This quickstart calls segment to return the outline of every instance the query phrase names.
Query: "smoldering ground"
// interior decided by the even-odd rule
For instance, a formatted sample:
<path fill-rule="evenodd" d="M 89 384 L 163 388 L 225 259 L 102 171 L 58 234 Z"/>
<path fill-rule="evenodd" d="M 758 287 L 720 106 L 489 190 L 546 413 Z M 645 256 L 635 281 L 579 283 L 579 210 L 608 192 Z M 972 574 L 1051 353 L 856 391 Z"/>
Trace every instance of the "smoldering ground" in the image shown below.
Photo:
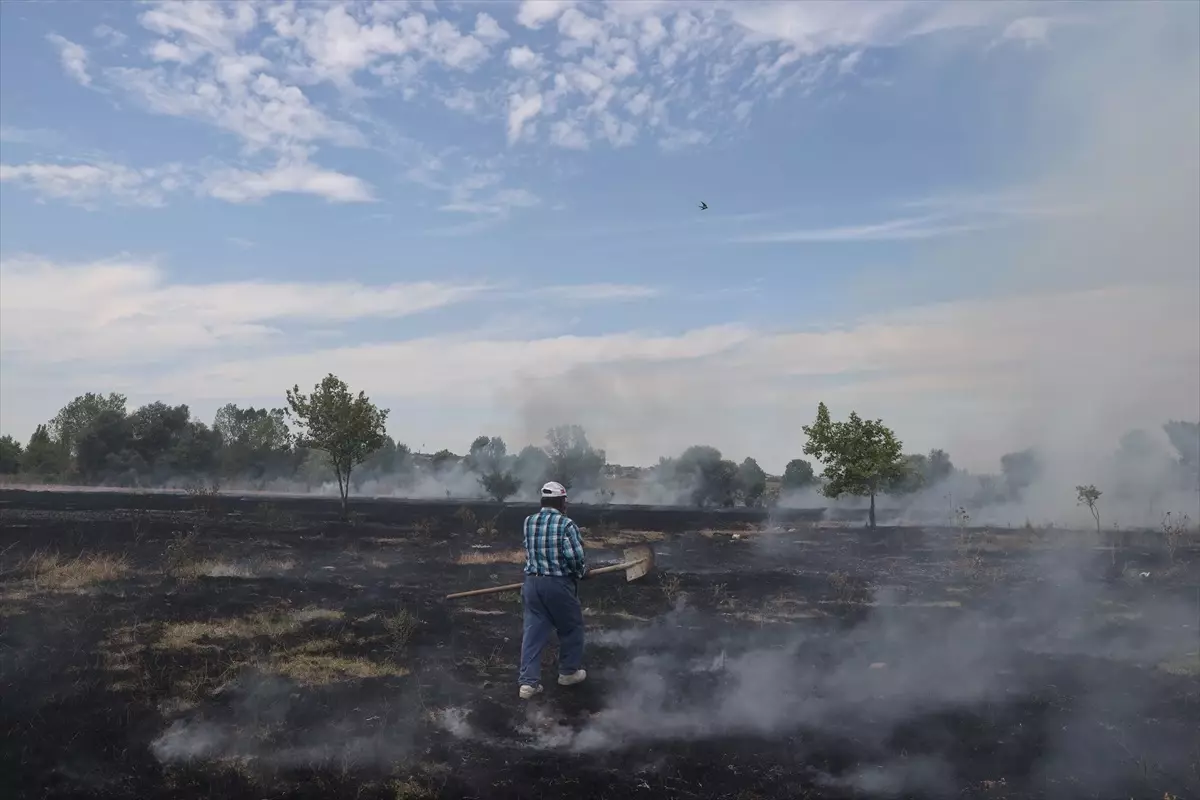
<path fill-rule="evenodd" d="M 135 503 L 162 504 L 159 496 L 4 494 L 0 597 L 0 723 L 7 732 L 0 756 L 21 796 L 119 798 L 175 797 L 181 792 L 221 797 L 304 796 L 341 797 L 515 797 L 535 791 L 617 800 L 647 788 L 666 797 L 884 797 L 894 789 L 922 797 L 947 792 L 1015 798 L 1108 796 L 1111 788 L 1133 797 L 1194 794 L 1196 674 L 1196 550 L 1187 544 L 1170 557 L 1153 539 L 1117 545 L 1126 574 L 1110 576 L 1110 553 L 1092 532 L 829 528 L 723 529 L 727 515 L 678 510 L 653 517 L 632 509 L 612 509 L 608 534 L 624 543 L 590 551 L 598 564 L 641 535 L 659 553 L 658 571 L 632 584 L 603 575 L 581 587 L 591 637 L 588 682 L 569 691 L 553 684 L 533 704 L 518 701 L 514 688 L 521 604 L 505 594 L 445 602 L 444 592 L 504 582 L 519 568 L 504 555 L 516 546 L 508 524 L 497 535 L 464 528 L 452 504 L 375 503 L 358 523 L 332 523 L 336 503 L 277 503 L 274 515 L 243 512 L 127 511 Z M 196 524 L 202 529 L 185 548 L 178 535 Z M 73 509 L 54 511 L 45 504 L 57 496 Z M 645 527 L 662 517 L 667 533 Z"/>
<path fill-rule="evenodd" d="M 1065 536 L 1042 552 L 1016 554 L 1004 563 L 1004 577 L 973 595 L 934 591 L 910 592 L 904 576 L 868 574 L 856 597 L 835 597 L 826 606 L 858 605 L 858 618 L 839 617 L 817 604 L 789 601 L 787 588 L 826 579 L 804 570 L 803 558 L 783 562 L 776 606 L 758 611 L 758 625 L 712 603 L 704 583 L 691 584 L 699 604 L 682 597 L 676 610 L 639 627 L 596 631 L 591 646 L 619 650 L 623 663 L 606 681 L 602 707 L 574 724 L 535 704 L 521 730 L 525 746 L 602 758 L 655 744 L 757 737 L 765 742 L 787 737 L 799 764 L 811 760 L 817 782 L 874 797 L 908 792 L 923 796 L 958 796 L 990 773 L 1008 784 L 1057 797 L 1093 797 L 1136 786 L 1141 768 L 1179 786 L 1200 786 L 1200 736 L 1186 726 L 1158 721 L 1172 679 L 1163 666 L 1200 659 L 1200 599 L 1180 590 L 1162 592 L 1103 581 L 1103 559 L 1086 540 Z M 817 766 L 833 742 L 852 743 L 855 768 L 823 775 Z M 1024 758 L 1024 775 L 1010 772 Z M 988 741 L 985 727 L 1000 738 Z M 1018 752 L 1035 745 L 1036 754 Z"/>

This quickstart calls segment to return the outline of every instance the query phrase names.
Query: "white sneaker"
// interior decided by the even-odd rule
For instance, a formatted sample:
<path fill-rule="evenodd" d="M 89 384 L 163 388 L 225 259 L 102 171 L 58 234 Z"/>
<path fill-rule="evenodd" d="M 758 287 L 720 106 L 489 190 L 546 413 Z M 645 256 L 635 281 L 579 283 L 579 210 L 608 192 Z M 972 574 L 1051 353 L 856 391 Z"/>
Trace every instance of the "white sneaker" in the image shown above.
<path fill-rule="evenodd" d="M 559 675 L 557 683 L 561 686 L 568 686 L 577 684 L 583 682 L 587 676 L 586 670 L 580 669 L 569 675 Z"/>
<path fill-rule="evenodd" d="M 543 687 L 541 685 L 535 686 L 525 685 L 521 685 L 519 689 L 519 697 L 523 700 L 527 700 L 532 698 L 543 691 Z"/>

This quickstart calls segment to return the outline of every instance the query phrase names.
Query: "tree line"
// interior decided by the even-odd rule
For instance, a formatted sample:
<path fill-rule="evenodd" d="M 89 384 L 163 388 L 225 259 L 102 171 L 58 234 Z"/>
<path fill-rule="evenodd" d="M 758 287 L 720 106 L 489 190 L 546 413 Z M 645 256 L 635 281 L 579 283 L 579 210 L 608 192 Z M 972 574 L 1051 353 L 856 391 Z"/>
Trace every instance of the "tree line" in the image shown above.
<path fill-rule="evenodd" d="M 266 409 L 227 404 L 217 411 L 211 426 L 193 417 L 187 404 L 172 406 L 156 401 L 129 412 L 125 394 L 87 393 L 74 398 L 22 445 L 11 436 L 0 437 L 0 474 L 75 484 L 144 487 L 232 484 L 261 489 L 281 480 L 312 486 L 336 481 L 344 512 L 350 493 L 370 480 L 387 477 L 402 486 L 423 476 L 438 480 L 454 475 L 477 483 L 479 492 L 501 503 L 552 478 L 603 501 L 613 496 L 604 476 L 608 465 L 605 451 L 592 446 L 580 425 L 551 427 L 542 446 L 529 445 L 512 455 L 502 437 L 477 436 L 463 457 L 447 450 L 418 455 L 386 434 L 387 409 L 380 409 L 361 391 L 356 394 L 331 373 L 304 395 L 297 385 L 285 392 L 285 407 Z M 851 411 L 846 421 L 833 421 L 825 403 L 819 403 L 813 424 L 801 426 L 806 439 L 803 451 L 823 468 L 819 475 L 809 459 L 790 460 L 780 478 L 772 480 L 752 457 L 736 463 L 711 446 L 695 445 L 640 472 L 677 502 L 716 507 L 773 505 L 780 494 L 812 489 L 827 497 L 857 496 L 869 499 L 869 522 L 874 527 L 877 496 L 913 494 L 959 473 L 946 452 L 937 448 L 926 454 L 904 454 L 901 440 L 880 419 L 868 420 Z M 1042 461 L 1034 448 L 1003 455 L 998 476 L 978 476 L 970 503 L 979 506 L 1014 500 L 1041 475 Z M 1171 478 L 1184 486 L 1200 484 L 1200 423 L 1172 421 L 1162 427 L 1178 454 Z M 1156 451 L 1148 434 L 1135 430 L 1123 438 L 1117 455 L 1124 464 L 1148 460 Z"/>

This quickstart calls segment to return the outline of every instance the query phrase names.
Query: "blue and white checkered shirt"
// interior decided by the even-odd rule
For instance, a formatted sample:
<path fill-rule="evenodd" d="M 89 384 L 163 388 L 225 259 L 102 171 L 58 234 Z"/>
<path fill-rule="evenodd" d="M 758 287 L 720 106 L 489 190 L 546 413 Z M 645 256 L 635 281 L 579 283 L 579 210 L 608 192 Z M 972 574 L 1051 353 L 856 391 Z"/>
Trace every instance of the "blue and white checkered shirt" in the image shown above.
<path fill-rule="evenodd" d="M 524 545 L 526 552 L 525 573 L 537 575 L 582 578 L 587 570 L 585 554 L 579 529 L 574 521 L 556 509 L 543 507 L 538 513 L 528 516 L 524 523 Z"/>

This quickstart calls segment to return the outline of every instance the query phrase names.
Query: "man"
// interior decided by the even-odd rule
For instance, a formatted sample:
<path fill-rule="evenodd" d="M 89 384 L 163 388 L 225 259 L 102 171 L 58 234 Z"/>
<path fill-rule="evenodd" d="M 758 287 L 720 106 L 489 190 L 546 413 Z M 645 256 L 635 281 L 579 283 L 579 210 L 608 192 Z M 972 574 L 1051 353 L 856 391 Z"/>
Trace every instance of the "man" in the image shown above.
<path fill-rule="evenodd" d="M 559 686 L 572 686 L 586 679 L 586 671 L 581 668 L 584 644 L 584 630 L 581 605 L 578 596 L 578 581 L 587 577 L 585 554 L 578 526 L 565 513 L 567 490 L 561 483 L 550 481 L 541 488 L 541 511 L 527 517 L 524 523 L 524 545 L 526 553 L 525 578 L 522 593 L 524 608 L 524 623 L 519 681 L 520 699 L 530 699 L 542 691 L 540 679 L 542 653 L 552 631 L 557 633 L 559 641 Z"/>

